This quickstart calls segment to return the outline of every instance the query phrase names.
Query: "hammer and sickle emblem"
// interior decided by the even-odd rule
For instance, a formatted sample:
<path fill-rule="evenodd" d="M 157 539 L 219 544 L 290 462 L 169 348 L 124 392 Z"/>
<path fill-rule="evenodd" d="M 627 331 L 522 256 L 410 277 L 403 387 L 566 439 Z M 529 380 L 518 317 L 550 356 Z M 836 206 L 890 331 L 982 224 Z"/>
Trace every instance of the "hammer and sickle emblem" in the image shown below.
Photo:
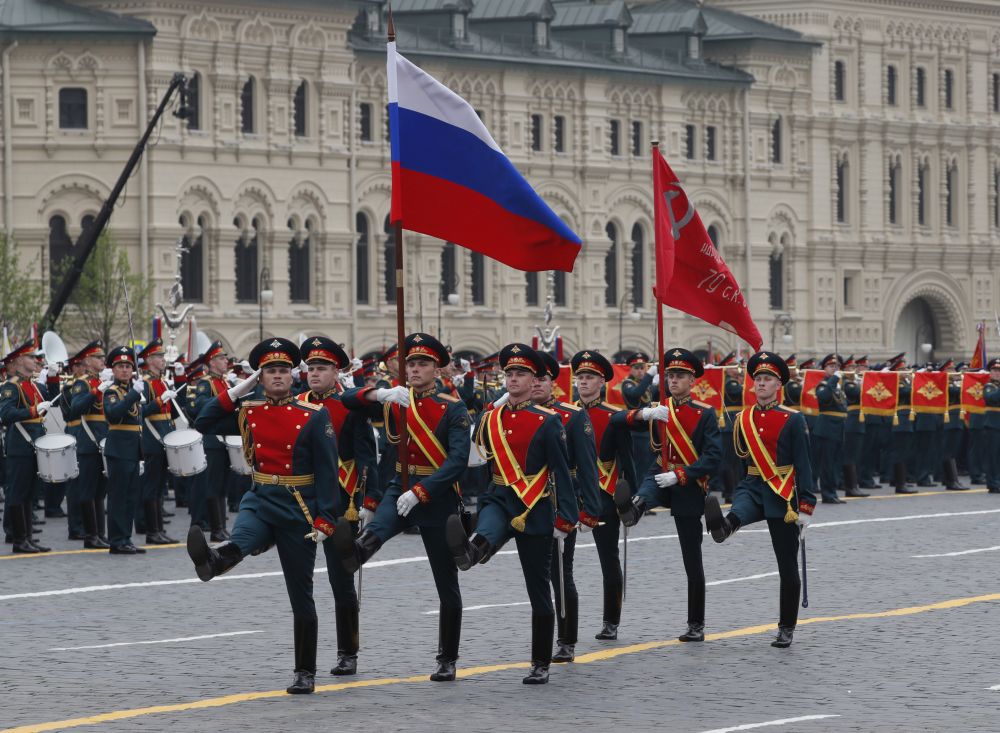
<path fill-rule="evenodd" d="M 680 220 L 676 220 L 672 203 L 673 199 L 683 195 L 684 192 L 678 188 L 675 188 L 664 191 L 664 196 L 667 209 L 667 214 L 671 223 L 672 235 L 675 239 L 679 237 L 682 229 L 694 218 L 696 211 L 689 201 L 687 201 L 687 208 Z"/>

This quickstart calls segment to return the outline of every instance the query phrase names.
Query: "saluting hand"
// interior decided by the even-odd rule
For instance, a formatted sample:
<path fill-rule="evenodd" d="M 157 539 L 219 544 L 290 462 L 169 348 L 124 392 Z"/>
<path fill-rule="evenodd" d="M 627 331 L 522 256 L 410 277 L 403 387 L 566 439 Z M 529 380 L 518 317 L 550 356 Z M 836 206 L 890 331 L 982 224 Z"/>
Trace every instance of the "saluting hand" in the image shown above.
<path fill-rule="evenodd" d="M 235 401 L 253 391 L 259 379 L 262 369 L 258 369 L 249 377 L 239 382 L 228 390 L 227 393 L 231 401 Z"/>

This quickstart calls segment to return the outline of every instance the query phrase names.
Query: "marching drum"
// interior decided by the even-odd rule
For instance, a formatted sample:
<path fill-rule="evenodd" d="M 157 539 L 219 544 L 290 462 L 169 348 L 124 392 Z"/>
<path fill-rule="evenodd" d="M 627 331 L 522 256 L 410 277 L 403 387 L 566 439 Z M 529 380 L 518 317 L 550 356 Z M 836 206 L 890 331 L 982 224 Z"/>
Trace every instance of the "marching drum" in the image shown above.
<path fill-rule="evenodd" d="M 170 432 L 163 437 L 163 442 L 169 471 L 175 476 L 189 476 L 199 474 L 207 469 L 207 461 L 202 441 L 202 434 L 192 429 L 181 429 Z"/>
<path fill-rule="evenodd" d="M 243 450 L 243 446 L 242 437 L 238 435 L 227 435 L 225 438 L 225 444 L 229 456 L 231 469 L 236 473 L 240 475 L 250 475 L 254 472 L 251 467 L 247 462 Z"/>
<path fill-rule="evenodd" d="M 37 439 L 34 444 L 37 458 L 38 474 L 43 480 L 52 483 L 64 482 L 78 477 L 79 469 L 76 452 L 77 442 L 73 436 L 65 434 L 48 434 Z"/>

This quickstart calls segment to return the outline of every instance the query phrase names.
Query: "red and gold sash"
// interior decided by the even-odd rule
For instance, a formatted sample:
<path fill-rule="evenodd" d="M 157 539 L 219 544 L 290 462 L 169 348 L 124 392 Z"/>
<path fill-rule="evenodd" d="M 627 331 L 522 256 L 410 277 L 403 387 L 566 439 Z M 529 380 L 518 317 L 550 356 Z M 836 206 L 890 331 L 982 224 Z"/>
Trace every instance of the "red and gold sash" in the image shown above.
<path fill-rule="evenodd" d="M 502 418 L 503 412 L 508 409 L 506 404 L 499 408 L 491 410 L 487 415 L 487 431 L 494 456 L 495 471 L 500 477 L 505 485 L 511 487 L 529 511 L 544 494 L 549 471 L 547 466 L 532 477 L 526 476 L 507 440 Z"/>
<path fill-rule="evenodd" d="M 599 476 L 599 487 L 606 493 L 613 497 L 615 492 L 618 474 L 617 457 L 608 461 L 597 460 L 597 465 Z"/>
<path fill-rule="evenodd" d="M 411 387 L 410 392 L 410 405 L 408 411 L 407 425 L 409 437 L 415 443 L 434 469 L 439 469 L 447 458 L 447 452 L 435 436 L 433 431 L 418 411 L 416 397 Z"/>
<path fill-rule="evenodd" d="M 354 459 L 349 459 L 345 460 L 338 460 L 338 476 L 340 484 L 343 489 L 349 496 L 353 496 L 357 487 L 358 479 L 358 473 L 356 463 Z"/>
<path fill-rule="evenodd" d="M 745 442 L 751 456 L 762 478 L 772 490 L 776 494 L 788 503 L 795 491 L 794 473 L 794 467 L 790 467 L 785 475 L 781 475 L 772 457 L 764 444 L 754 421 L 753 414 L 754 408 L 750 407 L 742 411 L 739 418 Z"/>
<path fill-rule="evenodd" d="M 668 398 L 667 402 L 670 418 L 666 425 L 666 434 L 675 452 L 681 459 L 686 467 L 695 463 L 699 457 L 698 453 L 690 437 L 685 430 L 676 412 L 673 398 Z M 706 491 L 708 483 L 707 477 L 703 477 L 698 480 L 699 485 Z"/>

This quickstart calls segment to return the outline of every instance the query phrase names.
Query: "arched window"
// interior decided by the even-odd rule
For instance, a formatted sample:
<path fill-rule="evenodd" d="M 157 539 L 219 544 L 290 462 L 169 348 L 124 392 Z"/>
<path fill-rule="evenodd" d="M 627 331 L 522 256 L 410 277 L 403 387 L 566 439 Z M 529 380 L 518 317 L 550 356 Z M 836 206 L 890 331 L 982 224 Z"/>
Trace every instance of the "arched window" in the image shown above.
<path fill-rule="evenodd" d="M 385 237 L 383 246 L 385 266 L 384 275 L 386 302 L 390 304 L 396 303 L 396 272 L 395 249 L 395 229 L 390 220 L 389 216 L 385 216 L 384 229 Z"/>
<path fill-rule="evenodd" d="M 645 290 L 644 278 L 645 274 L 645 261 L 644 232 L 642 227 L 637 223 L 633 226 L 631 235 L 632 243 L 631 264 L 632 286 L 632 297 L 633 307 L 636 311 L 644 306 Z"/>
<path fill-rule="evenodd" d="M 73 243 L 68 232 L 66 219 L 60 215 L 53 215 L 49 221 L 49 252 L 50 274 L 50 289 L 54 296 L 73 255 Z"/>
<path fill-rule="evenodd" d="M 357 234 L 355 255 L 356 275 L 355 279 L 356 295 L 356 303 L 361 304 L 369 304 L 370 264 L 370 238 L 368 217 L 363 213 L 358 212 L 356 216 L 356 230 Z"/>
<path fill-rule="evenodd" d="M 236 300 L 240 303 L 253 303 L 257 301 L 258 293 L 258 245 L 260 229 L 260 221 L 256 216 L 252 221 L 249 230 L 242 231 L 242 222 L 238 219 L 233 221 L 239 232 L 235 245 Z"/>
<path fill-rule="evenodd" d="M 900 190 L 900 164 L 898 160 L 890 159 L 888 175 L 888 223 L 895 225 L 899 223 L 899 218 L 898 214 L 899 210 Z"/>
<path fill-rule="evenodd" d="M 713 245 L 718 252 L 719 249 L 720 237 L 718 227 L 714 224 L 707 227 L 707 233 Z"/>
<path fill-rule="evenodd" d="M 605 295 L 605 302 L 608 307 L 618 307 L 618 235 L 617 230 L 614 224 L 609 222 L 606 226 L 606 233 L 611 242 L 611 245 L 605 257 L 605 267 L 604 265 L 606 286 Z"/>
<path fill-rule="evenodd" d="M 308 83 L 303 80 L 297 88 L 294 96 L 293 113 L 293 125 L 295 137 L 307 137 L 307 113 L 308 91 Z"/>
<path fill-rule="evenodd" d="M 478 252 L 470 252 L 471 276 L 471 292 L 473 305 L 485 305 L 486 301 L 485 283 L 486 271 L 486 265 L 484 255 Z"/>
<path fill-rule="evenodd" d="M 770 238 L 772 248 L 769 259 L 769 284 L 770 304 L 771 310 L 780 310 L 784 308 L 784 295 L 783 291 L 784 277 L 784 246 L 773 234 Z"/>
<path fill-rule="evenodd" d="M 314 234 L 312 220 L 306 220 L 304 233 L 295 231 L 295 224 L 294 220 L 289 220 L 288 224 L 293 233 L 288 245 L 289 289 L 290 303 L 308 303 L 310 299 L 310 283 L 311 277 L 310 258 L 311 244 Z"/>
<path fill-rule="evenodd" d="M 847 202 L 848 190 L 848 164 L 846 156 L 838 159 L 836 165 L 836 199 L 835 214 L 837 223 L 847 223 L 848 219 L 848 206 Z"/>
<path fill-rule="evenodd" d="M 451 242 L 446 242 L 443 246 L 441 260 L 441 268 L 439 288 L 439 298 L 442 303 L 447 303 L 449 294 L 457 292 L 456 246 Z"/>
<path fill-rule="evenodd" d="M 245 82 L 242 88 L 240 101 L 241 131 L 245 134 L 252 134 L 256 132 L 255 119 L 256 89 L 256 80 L 251 76 Z"/>
<path fill-rule="evenodd" d="M 181 273 L 181 284 L 183 292 L 183 300 L 187 302 L 201 302 L 203 298 L 203 263 L 204 249 L 203 244 L 204 232 L 208 222 L 202 215 L 198 220 L 198 230 L 195 235 L 188 229 L 186 220 L 182 218 L 180 223 L 186 230 L 182 240 L 183 251 L 181 255 L 180 269 Z"/>
<path fill-rule="evenodd" d="M 780 116 L 772 123 L 771 136 L 771 162 L 779 165 L 782 161 L 782 120 Z"/>
<path fill-rule="evenodd" d="M 201 130 L 201 96 L 202 78 L 200 72 L 194 72 L 189 80 L 187 84 L 187 103 L 190 115 L 187 119 L 187 124 L 188 130 Z"/>

